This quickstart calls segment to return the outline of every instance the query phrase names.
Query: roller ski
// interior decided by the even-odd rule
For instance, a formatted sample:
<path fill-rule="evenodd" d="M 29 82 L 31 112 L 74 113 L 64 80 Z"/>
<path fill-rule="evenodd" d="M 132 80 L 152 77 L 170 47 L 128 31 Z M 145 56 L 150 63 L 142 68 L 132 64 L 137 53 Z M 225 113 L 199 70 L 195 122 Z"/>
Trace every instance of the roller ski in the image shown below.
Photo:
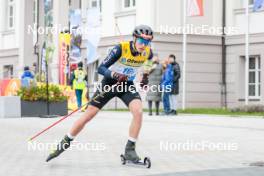
<path fill-rule="evenodd" d="M 151 166 L 151 162 L 150 158 L 146 157 L 145 157 L 143 161 L 141 159 L 137 154 L 135 150 L 135 143 L 130 141 L 128 141 L 128 142 L 125 149 L 125 153 L 124 155 L 122 154 L 120 155 L 121 159 L 121 163 L 124 165 L 128 163 L 137 165 L 146 166 L 146 168 L 150 168 Z"/>
<path fill-rule="evenodd" d="M 72 139 L 71 139 L 66 135 L 62 140 L 57 146 L 55 150 L 52 151 L 49 155 L 46 160 L 46 162 L 48 162 L 53 159 L 57 157 L 62 153 L 68 148 L 70 147 L 70 142 L 71 144 Z"/>

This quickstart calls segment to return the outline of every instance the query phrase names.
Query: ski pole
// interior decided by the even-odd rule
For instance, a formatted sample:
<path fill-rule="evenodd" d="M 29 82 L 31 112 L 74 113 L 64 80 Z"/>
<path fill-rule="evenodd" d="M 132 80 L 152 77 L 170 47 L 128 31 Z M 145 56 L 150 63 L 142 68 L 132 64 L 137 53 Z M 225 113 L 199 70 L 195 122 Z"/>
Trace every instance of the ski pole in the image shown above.
<path fill-rule="evenodd" d="M 37 137 L 45 132 L 59 123 L 69 117 L 73 114 L 79 110 L 83 107 L 90 103 L 92 101 L 96 99 L 97 97 L 102 96 L 107 92 L 103 92 L 102 90 L 102 92 L 89 101 L 85 104 L 83 105 L 79 108 L 78 108 L 69 114 L 63 117 L 49 126 L 38 133 L 29 139 L 29 141 L 31 141 L 35 139 Z M 119 84 L 119 82 L 111 86 L 111 89 L 115 87 L 115 86 Z"/>
<path fill-rule="evenodd" d="M 63 117 L 49 126 L 33 136 L 34 137 L 32 137 L 28 140 L 31 141 L 33 140 L 45 132 L 59 123 L 69 117 L 73 114 L 79 110 L 83 107 L 85 106 L 95 99 L 99 96 L 104 96 L 102 95 L 106 92 L 102 92 L 96 96 L 85 104 L 73 111 L 69 114 Z"/>

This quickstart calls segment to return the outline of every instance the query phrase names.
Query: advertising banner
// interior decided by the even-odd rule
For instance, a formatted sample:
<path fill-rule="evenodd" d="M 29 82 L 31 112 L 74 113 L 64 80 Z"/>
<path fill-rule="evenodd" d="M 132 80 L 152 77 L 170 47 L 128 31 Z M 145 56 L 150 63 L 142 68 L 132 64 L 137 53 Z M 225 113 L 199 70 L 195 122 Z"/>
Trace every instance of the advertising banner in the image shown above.
<path fill-rule="evenodd" d="M 67 67 L 68 51 L 68 50 L 70 43 L 70 39 L 71 37 L 69 33 L 60 33 L 59 38 L 59 83 L 62 85 L 66 85 L 67 83 L 66 75 L 67 75 L 69 71 Z"/>

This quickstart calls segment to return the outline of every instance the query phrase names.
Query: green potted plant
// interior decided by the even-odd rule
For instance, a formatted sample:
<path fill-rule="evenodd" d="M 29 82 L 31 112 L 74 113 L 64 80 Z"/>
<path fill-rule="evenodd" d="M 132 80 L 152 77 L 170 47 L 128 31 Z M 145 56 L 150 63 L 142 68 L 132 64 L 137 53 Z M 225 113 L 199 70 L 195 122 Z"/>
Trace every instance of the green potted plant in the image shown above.
<path fill-rule="evenodd" d="M 21 116 L 24 117 L 32 117 L 50 115 L 65 115 L 68 113 L 67 102 L 68 97 L 63 94 L 63 93 L 57 85 L 49 85 L 48 89 L 49 94 L 48 97 L 49 103 L 47 103 L 47 93 L 46 85 L 40 85 L 36 86 L 32 86 L 27 88 L 22 87 L 18 92 L 17 94 L 21 97 Z M 47 109 L 47 108 L 47 104 L 49 105 L 49 113 Z"/>

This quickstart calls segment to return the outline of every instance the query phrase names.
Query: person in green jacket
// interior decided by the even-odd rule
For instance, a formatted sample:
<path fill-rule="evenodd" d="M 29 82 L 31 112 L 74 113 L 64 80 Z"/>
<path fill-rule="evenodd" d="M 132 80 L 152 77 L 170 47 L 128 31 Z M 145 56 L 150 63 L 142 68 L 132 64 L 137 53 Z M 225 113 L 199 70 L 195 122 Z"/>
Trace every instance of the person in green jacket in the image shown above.
<path fill-rule="evenodd" d="M 71 76 L 71 80 L 70 83 L 72 87 L 75 91 L 75 95 L 76 94 L 78 108 L 81 108 L 82 106 L 82 97 L 83 91 L 85 88 L 87 84 L 87 75 L 85 71 L 83 69 L 83 63 L 81 62 L 79 63 L 78 64 L 78 68 L 75 70 L 74 71 Z"/>

